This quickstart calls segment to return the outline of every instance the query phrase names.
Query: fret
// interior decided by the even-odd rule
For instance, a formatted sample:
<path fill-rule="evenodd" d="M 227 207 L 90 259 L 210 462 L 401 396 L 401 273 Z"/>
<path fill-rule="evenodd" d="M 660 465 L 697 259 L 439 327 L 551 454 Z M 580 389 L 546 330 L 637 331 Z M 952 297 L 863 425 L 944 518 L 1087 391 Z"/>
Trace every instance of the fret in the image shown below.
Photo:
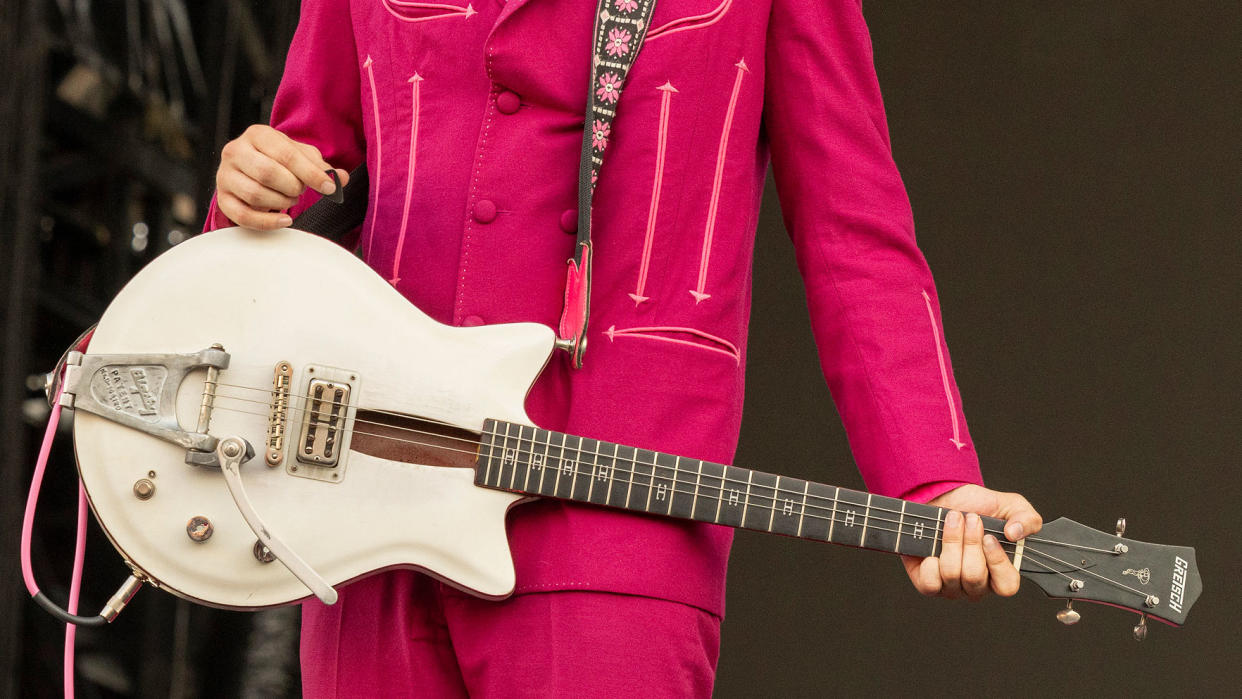
<path fill-rule="evenodd" d="M 755 472 L 747 470 L 746 473 L 746 486 L 743 501 L 741 519 L 738 526 L 745 527 L 750 502 L 751 480 Z"/>
<path fill-rule="evenodd" d="M 899 551 L 901 541 L 901 537 L 904 531 L 904 522 L 907 503 L 903 500 L 901 502 L 901 506 L 898 519 L 896 541 L 893 550 L 895 553 Z"/>
<path fill-rule="evenodd" d="M 494 453 L 496 437 L 496 430 L 497 426 L 495 420 L 487 419 L 484 424 L 483 435 L 486 441 L 486 456 L 480 449 L 480 456 L 484 463 L 481 484 L 488 486 L 495 487 L 497 483 L 492 478 L 495 459 Z M 479 475 L 476 472 L 476 482 L 478 482 Z"/>
<path fill-rule="evenodd" d="M 700 459 L 698 466 L 695 470 L 695 480 L 689 517 L 692 520 L 696 519 L 696 512 L 698 504 L 699 492 L 702 477 L 703 463 Z"/>
<path fill-rule="evenodd" d="M 695 519 L 699 521 L 712 522 L 719 522 L 720 499 L 719 495 L 723 490 L 725 469 L 724 465 L 708 462 L 702 462 L 700 469 L 700 478 L 698 491 L 695 497 Z"/>
<path fill-rule="evenodd" d="M 904 505 L 903 501 L 893 498 L 876 495 L 868 495 L 868 519 L 869 525 L 862 544 L 864 548 L 890 552 L 896 550 L 898 538 L 897 524 L 899 515 Z"/>
<path fill-rule="evenodd" d="M 801 535 L 807 538 L 825 541 L 829 541 L 832 524 L 832 515 L 835 502 L 835 488 L 831 486 L 808 482 L 808 490 L 805 519 Z"/>
<path fill-rule="evenodd" d="M 497 482 L 499 487 L 511 489 L 513 484 L 513 477 L 515 472 L 516 452 L 512 444 L 511 437 L 512 423 L 506 422 L 504 426 L 504 435 L 501 441 L 501 460 Z"/>
<path fill-rule="evenodd" d="M 894 550 L 899 554 L 923 557 L 931 555 L 935 545 L 934 531 L 937 527 L 933 524 L 937 519 L 938 508 L 931 506 L 902 500 L 902 517 L 904 524 L 901 528 L 901 535 L 899 541 Z"/>
<path fill-rule="evenodd" d="M 593 447 L 585 446 L 585 442 L 580 442 L 584 447 L 580 452 L 579 464 L 581 468 L 586 466 L 586 460 L 588 456 L 591 457 L 591 461 L 590 468 L 585 470 L 587 477 L 587 490 L 585 498 L 587 502 L 595 502 L 592 497 L 594 492 L 597 458 L 598 442 L 591 441 L 595 443 Z"/>
<path fill-rule="evenodd" d="M 805 505 L 805 489 L 807 485 L 805 481 L 778 476 L 776 486 L 776 500 L 772 515 L 772 520 L 769 525 L 769 532 L 795 536 L 800 536 Z M 800 488 L 799 483 L 804 484 Z"/>
<path fill-rule="evenodd" d="M 937 507 L 937 510 L 935 524 L 935 533 L 930 554 L 928 555 L 934 556 L 938 555 L 937 551 L 937 547 L 940 543 L 941 535 L 941 527 L 944 520 L 944 513 L 943 508 Z"/>
<path fill-rule="evenodd" d="M 724 481 L 720 502 L 722 509 L 716 520 L 719 524 L 736 527 L 741 526 L 744 518 L 746 498 L 742 485 L 748 482 L 751 473 L 744 469 L 732 466 L 725 466 Z"/>
<path fill-rule="evenodd" d="M 560 498 L 569 498 L 572 494 L 574 477 L 577 471 L 576 451 L 569 447 L 570 436 L 561 434 L 561 446 L 556 448 L 555 463 L 557 473 L 553 496 Z"/>
<path fill-rule="evenodd" d="M 804 487 L 802 495 L 802 503 L 799 512 L 799 517 L 797 529 L 795 536 L 802 537 L 807 504 L 807 499 L 809 491 L 810 483 L 809 481 L 804 481 Z"/>
<path fill-rule="evenodd" d="M 836 510 L 834 514 L 832 542 L 856 547 L 862 545 L 862 531 L 866 494 L 858 491 L 839 489 L 837 495 Z"/>
<path fill-rule="evenodd" d="M 771 531 L 770 527 L 774 514 L 775 495 L 777 479 L 775 475 L 756 471 L 752 471 L 749 476 L 747 496 L 748 509 L 743 518 L 743 527 L 760 531 Z"/>
<path fill-rule="evenodd" d="M 592 439 L 592 445 L 588 454 L 591 460 L 590 468 L 588 472 L 590 476 L 587 497 L 587 501 L 595 504 L 604 505 L 608 494 L 611 470 L 600 450 L 603 443 Z"/>
<path fill-rule="evenodd" d="M 609 443 L 597 443 L 595 451 L 596 475 L 596 499 L 591 501 L 606 506 L 610 505 L 616 470 L 616 444 L 611 444 L 613 453 L 611 456 L 604 453 Z"/>
<path fill-rule="evenodd" d="M 840 487 L 834 487 L 834 491 L 832 499 L 832 506 L 829 518 L 829 528 L 827 536 L 827 541 L 832 542 L 836 521 L 836 514 L 839 501 Z"/>
<path fill-rule="evenodd" d="M 867 493 L 863 518 L 862 531 L 860 537 L 860 547 L 866 547 L 866 538 L 871 511 L 872 495 L 871 493 Z"/>
<path fill-rule="evenodd" d="M 648 450 L 638 450 L 635 457 L 634 467 L 633 497 L 636 502 L 641 501 L 645 512 L 650 512 L 653 490 L 655 453 Z"/>
<path fill-rule="evenodd" d="M 632 447 L 621 446 L 613 444 L 613 477 L 610 487 L 607 501 L 615 506 L 628 508 L 633 474 L 632 465 L 636 450 Z"/>
<path fill-rule="evenodd" d="M 672 497 L 669 506 L 668 514 L 680 518 L 690 518 L 694 506 L 695 484 L 701 463 L 693 459 L 677 457 L 674 460 L 674 477 Z"/>
<path fill-rule="evenodd" d="M 535 432 L 535 428 L 528 426 L 519 426 L 516 465 L 515 472 L 519 466 L 522 471 L 521 482 L 522 480 L 521 492 L 529 492 L 529 483 L 531 455 L 533 451 L 533 437 Z"/>
<path fill-rule="evenodd" d="M 542 495 L 547 494 L 544 488 L 547 475 L 548 454 L 550 443 L 550 433 L 545 430 L 537 429 L 535 433 L 534 440 L 541 447 L 541 451 L 536 451 L 532 446 L 531 463 L 531 467 L 539 474 L 535 492 Z"/>
<path fill-rule="evenodd" d="M 590 502 L 589 498 L 593 485 L 593 478 L 594 474 L 593 465 L 590 461 L 591 453 L 594 449 L 593 440 L 580 437 L 573 437 L 576 441 L 576 457 L 575 472 L 572 479 L 571 499 Z"/>
<path fill-rule="evenodd" d="M 677 487 L 677 478 L 679 457 L 670 454 L 656 453 L 652 487 L 654 491 L 653 499 L 658 512 L 671 516 L 675 492 Z"/>

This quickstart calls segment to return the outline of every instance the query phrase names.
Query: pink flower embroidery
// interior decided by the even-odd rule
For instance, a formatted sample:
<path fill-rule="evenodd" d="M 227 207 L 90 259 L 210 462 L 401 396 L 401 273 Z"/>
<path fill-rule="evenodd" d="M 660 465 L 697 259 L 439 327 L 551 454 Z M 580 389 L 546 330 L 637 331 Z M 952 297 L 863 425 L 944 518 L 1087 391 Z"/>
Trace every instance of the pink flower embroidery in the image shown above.
<path fill-rule="evenodd" d="M 608 35 L 608 41 L 606 45 L 606 49 L 610 55 L 615 56 L 622 54 L 627 53 L 629 48 L 629 42 L 633 36 L 628 31 L 622 28 L 613 28 Z"/>
<path fill-rule="evenodd" d="M 629 12 L 637 8 L 638 4 L 636 0 L 615 0 L 614 7 L 621 12 Z"/>
<path fill-rule="evenodd" d="M 612 71 L 603 75 L 599 79 L 599 87 L 595 93 L 598 99 L 609 104 L 614 104 L 619 98 L 619 93 L 622 81 L 618 75 Z"/>
<path fill-rule="evenodd" d="M 602 152 L 606 149 L 610 135 L 610 124 L 604 121 L 599 120 L 595 120 L 593 125 L 592 136 L 592 147 L 597 150 Z"/>

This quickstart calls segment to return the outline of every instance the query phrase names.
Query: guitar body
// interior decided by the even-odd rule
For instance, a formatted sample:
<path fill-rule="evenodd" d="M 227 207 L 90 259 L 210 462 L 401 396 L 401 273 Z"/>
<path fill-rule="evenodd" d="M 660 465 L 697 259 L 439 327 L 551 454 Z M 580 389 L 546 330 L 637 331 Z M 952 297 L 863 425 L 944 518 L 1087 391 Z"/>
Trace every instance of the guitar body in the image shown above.
<path fill-rule="evenodd" d="M 549 327 L 529 323 L 456 329 L 431 320 L 350 253 L 322 239 L 289 229 L 262 233 L 234 227 L 193 238 L 155 259 L 123 289 L 100 320 L 87 355 L 189 353 L 220 343 L 231 358 L 220 374 L 208 432 L 215 437 L 241 436 L 259 453 L 240 469 L 247 494 L 269 529 L 333 586 L 391 567 L 421 569 L 481 597 L 502 598 L 514 589 L 514 572 L 505 532 L 505 512 L 523 496 L 474 486 L 474 469 L 392 461 L 349 450 L 350 431 L 342 432 L 337 466 L 326 468 L 296 461 L 303 402 L 314 378 L 350 383 L 350 408 L 422 417 L 478 433 L 486 417 L 530 425 L 524 398 L 553 350 L 554 334 Z M 219 467 L 187 465 L 185 448 L 79 409 L 73 430 L 80 473 L 95 515 L 124 559 L 156 585 L 190 600 L 223 608 L 252 609 L 289 603 L 307 597 L 309 590 L 278 562 L 262 562 L 255 554 L 256 537 L 232 500 Z M 292 394 L 282 463 L 273 467 L 264 461 L 274 368 L 283 361 L 292 367 Z M 208 370 L 189 373 L 175 401 L 179 423 L 194 431 Z M 195 542 L 186 527 L 196 517 L 210 522 L 211 538 Z M 154 488 L 149 497 L 139 497 L 136 487 L 145 478 Z"/>

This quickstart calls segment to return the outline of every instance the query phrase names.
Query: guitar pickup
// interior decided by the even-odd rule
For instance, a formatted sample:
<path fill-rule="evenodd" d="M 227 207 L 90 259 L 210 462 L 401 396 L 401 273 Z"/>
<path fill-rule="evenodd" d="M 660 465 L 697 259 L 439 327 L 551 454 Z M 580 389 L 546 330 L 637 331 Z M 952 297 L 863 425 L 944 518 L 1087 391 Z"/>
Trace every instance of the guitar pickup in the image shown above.
<path fill-rule="evenodd" d="M 297 444 L 296 457 L 299 462 L 324 467 L 335 467 L 345 446 L 344 439 L 346 420 L 350 405 L 351 385 L 344 382 L 313 378 L 309 383 L 304 405 L 301 436 Z"/>

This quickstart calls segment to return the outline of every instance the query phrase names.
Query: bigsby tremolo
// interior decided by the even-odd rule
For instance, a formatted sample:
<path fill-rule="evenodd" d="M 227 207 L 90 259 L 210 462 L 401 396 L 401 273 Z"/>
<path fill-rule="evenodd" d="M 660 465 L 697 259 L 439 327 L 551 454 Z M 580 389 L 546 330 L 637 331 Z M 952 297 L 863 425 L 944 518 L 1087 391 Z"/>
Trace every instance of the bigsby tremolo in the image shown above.
<path fill-rule="evenodd" d="M 64 361 L 63 390 L 59 400 L 62 407 L 86 411 L 186 448 L 186 463 L 218 467 L 217 439 L 208 434 L 219 372 L 229 367 L 230 355 L 218 344 L 195 353 L 181 354 L 132 354 L 90 355 L 75 351 L 68 352 Z M 194 431 L 183 429 L 176 417 L 176 395 L 188 372 L 204 368 L 207 374 L 197 422 Z"/>

